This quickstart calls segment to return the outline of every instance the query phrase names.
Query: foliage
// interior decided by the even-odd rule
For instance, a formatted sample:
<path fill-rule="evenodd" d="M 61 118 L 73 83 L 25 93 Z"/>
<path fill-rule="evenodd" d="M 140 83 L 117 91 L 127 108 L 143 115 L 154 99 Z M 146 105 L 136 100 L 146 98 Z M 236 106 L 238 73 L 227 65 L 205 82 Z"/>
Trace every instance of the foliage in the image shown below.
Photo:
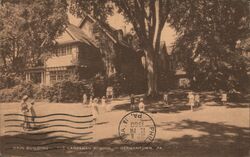
<path fill-rule="evenodd" d="M 59 1 L 49 0 L 45 1 L 41 0 L 24 0 L 20 1 L 4 0 L 0 6 L 0 48 L 0 56 L 3 60 L 4 65 L 8 70 L 9 72 L 13 72 L 21 74 L 26 66 L 34 66 L 40 64 L 40 60 L 45 54 L 53 44 L 53 40 L 62 33 L 67 23 L 67 5 L 66 0 L 57 0 Z"/>
<path fill-rule="evenodd" d="M 237 0 L 217 0 L 219 1 L 211 0 L 207 1 L 201 0 L 194 0 L 186 1 L 178 0 L 173 2 L 174 8 L 171 10 L 169 22 L 177 31 L 179 35 L 174 48 L 175 53 L 179 55 L 184 63 L 187 71 L 194 87 L 199 88 L 213 89 L 220 88 L 226 90 L 233 88 L 238 88 L 246 83 L 246 66 L 244 63 L 244 57 L 241 56 L 239 51 L 237 48 L 237 41 L 245 37 L 249 32 L 249 10 L 247 1 L 243 0 L 235 1 Z"/>
<path fill-rule="evenodd" d="M 144 1 L 146 0 L 118 0 L 120 1 L 114 0 L 93 0 L 87 1 L 75 0 L 71 0 L 71 12 L 79 16 L 83 16 L 84 14 L 94 12 L 93 16 L 100 20 L 105 21 L 105 18 L 106 17 L 114 12 L 114 9 L 110 6 L 114 5 L 118 8 L 118 12 L 122 14 L 128 22 L 132 24 L 135 31 L 139 39 L 140 44 L 142 49 L 145 53 L 146 59 L 148 63 L 147 65 L 148 89 L 148 94 L 153 95 L 157 93 L 157 58 L 158 52 L 160 48 L 160 42 L 162 30 L 164 26 L 170 11 L 171 5 L 169 0 L 160 0 L 154 1 L 150 0 Z M 102 16 L 103 18 L 98 18 L 98 16 Z"/>
<path fill-rule="evenodd" d="M 162 91 L 166 91 L 170 89 L 174 89 L 172 88 L 176 87 L 176 80 L 178 80 L 178 77 L 177 79 L 173 71 L 169 71 L 167 72 L 161 72 L 159 75 L 159 90 Z"/>
<path fill-rule="evenodd" d="M 70 11 L 79 17 L 83 17 L 87 14 L 91 13 L 96 19 L 104 21 L 107 19 L 108 15 L 112 15 L 114 7 L 113 6 L 110 2 L 112 1 L 108 0 L 90 0 L 86 1 L 78 0 L 71 0 L 70 3 Z"/>
<path fill-rule="evenodd" d="M 1 72 L 0 79 L 0 89 L 6 88 L 10 88 L 21 83 L 22 79 L 22 77 L 15 74 L 16 73 L 11 73 L 4 71 L 1 69 L 0 70 L 0 74 Z"/>
<path fill-rule="evenodd" d="M 20 101 L 23 96 L 27 95 L 31 98 L 37 100 L 35 101 L 42 100 L 47 100 L 51 102 L 81 102 L 83 93 L 89 93 L 91 87 L 89 83 L 85 81 L 79 81 L 67 80 L 59 82 L 58 82 L 54 84 L 51 86 L 41 86 L 34 84 L 31 82 L 22 82 L 21 84 L 9 89 L 4 89 L 0 90 L 0 101 L 3 102 L 13 102 Z"/>
<path fill-rule="evenodd" d="M 48 89 L 46 92 L 45 97 L 51 102 L 79 102 L 83 99 L 82 98 L 83 93 L 89 93 L 89 86 L 87 82 L 83 81 L 65 80 L 64 81 L 58 82 L 54 84 L 50 87 Z"/>
<path fill-rule="evenodd" d="M 35 97 L 34 96 L 35 91 L 33 90 L 33 86 L 32 82 L 24 82 L 12 88 L 8 89 L 4 89 L 0 90 L 0 101 L 3 102 L 13 102 L 18 101 L 25 95 L 27 95 L 31 97 Z"/>
<path fill-rule="evenodd" d="M 106 24 L 99 22 L 95 24 L 93 29 L 94 29 L 93 31 L 95 35 L 95 40 L 100 50 L 101 56 L 102 56 L 102 60 L 104 64 L 104 68 L 106 72 L 106 74 L 109 78 L 110 73 L 112 73 L 111 69 L 112 70 L 116 67 L 117 67 L 120 62 L 118 60 L 117 53 L 116 55 L 117 48 L 116 50 L 115 45 L 103 31 L 102 28 L 105 24 L 105 27 L 109 27 L 111 26 L 106 26 Z"/>
<path fill-rule="evenodd" d="M 101 97 L 106 95 L 106 89 L 107 87 L 106 78 L 100 74 L 97 74 L 97 75 L 92 78 L 91 78 L 89 82 L 90 86 L 89 94 L 95 97 L 97 97 L 101 98 Z"/>

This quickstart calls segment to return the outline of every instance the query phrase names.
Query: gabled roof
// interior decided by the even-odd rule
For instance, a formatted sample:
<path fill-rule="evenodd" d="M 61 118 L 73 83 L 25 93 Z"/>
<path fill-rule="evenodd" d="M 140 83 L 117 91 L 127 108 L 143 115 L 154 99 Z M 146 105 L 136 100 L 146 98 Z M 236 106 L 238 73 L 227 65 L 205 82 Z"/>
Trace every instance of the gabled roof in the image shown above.
<path fill-rule="evenodd" d="M 96 46 L 95 42 L 90 39 L 81 29 L 76 26 L 72 24 L 69 24 L 66 28 L 65 32 L 62 35 L 56 39 L 57 44 L 61 45 L 64 44 L 68 44 L 78 42 L 84 43 L 90 46 L 92 46 L 96 47 Z"/>
<path fill-rule="evenodd" d="M 98 24 L 100 29 L 115 43 L 118 43 L 123 46 L 129 47 L 129 46 L 126 41 L 122 40 L 118 40 L 117 34 L 116 34 L 118 30 L 106 23 L 101 21 L 99 21 L 94 18 L 88 14 L 88 15 L 85 16 L 81 21 L 79 25 L 79 28 L 83 28 L 82 27 L 87 20 L 89 20 L 94 23 L 97 23 Z"/>
<path fill-rule="evenodd" d="M 98 23 L 101 29 L 113 42 L 117 43 L 117 41 L 109 31 L 105 28 L 104 29 L 101 23 L 101 22 L 98 21 L 91 16 L 90 15 L 86 15 L 81 21 L 78 27 L 81 29 L 84 24 L 87 20 L 89 20 L 93 23 Z"/>

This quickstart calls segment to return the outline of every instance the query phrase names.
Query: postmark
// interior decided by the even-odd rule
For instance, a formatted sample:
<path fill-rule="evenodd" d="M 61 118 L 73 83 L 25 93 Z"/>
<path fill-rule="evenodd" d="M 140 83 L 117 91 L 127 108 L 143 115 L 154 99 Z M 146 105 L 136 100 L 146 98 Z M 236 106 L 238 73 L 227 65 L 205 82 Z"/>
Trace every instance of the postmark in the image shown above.
<path fill-rule="evenodd" d="M 156 133 L 156 126 L 154 120 L 148 114 L 143 112 L 135 111 L 136 112 L 131 112 L 124 116 L 120 121 L 118 129 L 119 135 L 122 141 L 126 143 L 150 143 L 154 140 Z"/>

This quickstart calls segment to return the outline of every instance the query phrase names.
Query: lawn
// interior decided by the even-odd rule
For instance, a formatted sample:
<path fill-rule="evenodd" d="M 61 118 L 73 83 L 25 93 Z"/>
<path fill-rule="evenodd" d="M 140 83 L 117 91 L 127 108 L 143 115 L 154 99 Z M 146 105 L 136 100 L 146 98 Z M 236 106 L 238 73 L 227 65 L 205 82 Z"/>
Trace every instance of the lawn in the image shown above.
<path fill-rule="evenodd" d="M 138 144 L 129 144 L 123 143 L 118 135 L 118 125 L 123 116 L 129 112 L 128 98 L 118 99 L 112 103 L 113 108 L 111 112 L 106 112 L 100 107 L 100 113 L 96 123 L 90 122 L 92 117 L 83 117 L 91 114 L 91 109 L 79 103 L 72 104 L 60 103 L 50 103 L 40 102 L 36 103 L 35 108 L 38 116 L 43 116 L 51 114 L 60 113 L 58 115 L 37 119 L 40 129 L 27 132 L 24 132 L 20 126 L 21 121 L 5 121 L 13 119 L 22 120 L 22 116 L 6 116 L 6 114 L 16 113 L 20 113 L 20 108 L 19 103 L 10 103 L 0 104 L 1 128 L 1 151 L 4 156 L 39 156 L 43 157 L 62 156 L 120 156 L 200 156 L 207 156 L 246 157 L 250 156 L 250 119 L 249 121 L 250 113 L 249 104 L 235 104 L 233 103 L 223 106 L 211 100 L 204 101 L 201 106 L 194 111 L 190 111 L 188 107 L 185 107 L 185 99 L 178 99 L 179 102 L 173 98 L 173 103 L 171 107 L 164 107 L 159 101 L 155 102 L 146 102 L 146 108 L 147 112 L 152 118 L 156 125 L 156 135 L 154 141 L 147 146 Z M 65 119 L 62 121 L 53 121 L 53 118 L 60 119 Z M 13 150 L 13 148 L 18 149 L 23 149 L 22 146 L 27 146 L 24 150 Z M 40 153 L 33 149 L 38 148 L 40 146 Z M 31 150 L 27 150 L 28 146 L 35 146 L 37 147 L 30 147 Z M 59 149 L 53 149 L 45 150 L 48 148 L 61 148 Z M 16 127 L 6 127 L 13 124 Z M 42 146 L 48 146 L 50 146 L 43 149 Z M 53 132 L 56 130 L 61 132 Z"/>

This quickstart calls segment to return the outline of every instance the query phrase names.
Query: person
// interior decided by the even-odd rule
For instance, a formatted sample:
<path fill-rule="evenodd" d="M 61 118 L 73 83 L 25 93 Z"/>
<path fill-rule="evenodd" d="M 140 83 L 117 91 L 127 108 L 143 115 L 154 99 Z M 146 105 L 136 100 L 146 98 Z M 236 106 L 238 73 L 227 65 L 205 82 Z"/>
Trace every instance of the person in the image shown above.
<path fill-rule="evenodd" d="M 188 105 L 190 105 L 191 112 L 192 110 L 193 112 L 194 100 L 194 96 L 193 92 L 188 92 L 188 102 L 189 100 Z"/>
<path fill-rule="evenodd" d="M 106 105 L 106 99 L 104 95 L 101 100 L 101 103 L 104 108 Z"/>
<path fill-rule="evenodd" d="M 21 110 L 23 114 L 24 118 L 23 128 L 24 130 L 29 129 L 30 129 L 29 116 L 29 110 L 27 102 L 29 98 L 27 95 L 24 95 L 21 102 Z"/>
<path fill-rule="evenodd" d="M 131 103 L 130 107 L 132 111 L 134 111 L 136 107 L 135 106 L 135 99 L 134 94 L 131 94 L 130 97 L 130 105 Z"/>
<path fill-rule="evenodd" d="M 227 93 L 222 93 L 221 98 L 222 104 L 225 105 L 227 101 Z"/>
<path fill-rule="evenodd" d="M 103 112 L 107 111 L 106 103 L 106 99 L 104 95 L 101 99 L 101 104 Z"/>
<path fill-rule="evenodd" d="M 35 127 L 35 121 L 36 113 L 34 109 L 34 106 L 35 102 L 33 99 L 31 102 L 30 112 L 31 114 L 31 121 L 33 130 Z"/>
<path fill-rule="evenodd" d="M 145 105 L 143 101 L 143 98 L 141 98 L 138 106 L 140 112 L 144 112 L 145 110 Z"/>
<path fill-rule="evenodd" d="M 200 106 L 200 97 L 198 93 L 194 95 L 196 96 L 194 97 L 195 101 L 195 106 L 198 106 L 196 107 Z"/>
<path fill-rule="evenodd" d="M 106 90 L 106 96 L 110 103 L 111 102 L 112 102 L 114 96 L 113 87 L 112 86 L 108 86 Z"/>
<path fill-rule="evenodd" d="M 163 99 L 165 105 L 169 105 L 168 102 L 168 93 L 166 92 L 165 94 L 164 92 Z"/>
<path fill-rule="evenodd" d="M 91 94 L 89 101 L 89 107 L 92 107 L 93 101 L 93 96 Z"/>
<path fill-rule="evenodd" d="M 91 103 L 92 107 L 91 105 L 92 110 L 93 120 L 96 122 L 99 112 L 98 109 L 98 99 L 96 98 L 94 98 L 92 105 Z"/>
<path fill-rule="evenodd" d="M 228 97 L 227 100 L 228 101 L 238 102 L 244 99 L 244 98 L 241 93 L 242 92 L 237 91 L 234 87 L 233 89 L 230 89 L 228 94 L 227 97 Z"/>
<path fill-rule="evenodd" d="M 87 104 L 87 96 L 85 92 L 83 95 L 83 105 Z"/>

